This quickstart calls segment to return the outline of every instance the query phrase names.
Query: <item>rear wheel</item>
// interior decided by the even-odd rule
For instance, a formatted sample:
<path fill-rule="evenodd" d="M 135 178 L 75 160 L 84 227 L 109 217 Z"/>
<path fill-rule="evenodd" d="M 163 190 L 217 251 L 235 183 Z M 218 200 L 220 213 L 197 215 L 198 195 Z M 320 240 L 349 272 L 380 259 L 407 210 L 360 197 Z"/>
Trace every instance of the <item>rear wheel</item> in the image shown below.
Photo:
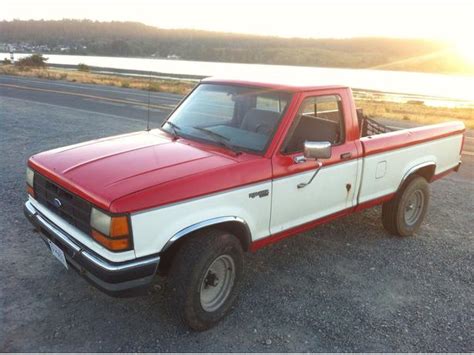
<path fill-rule="evenodd" d="M 208 230 L 196 233 L 184 242 L 174 258 L 169 275 L 169 281 L 173 295 L 174 310 L 187 325 L 196 330 L 204 330 L 213 326 L 225 316 L 231 309 L 237 297 L 243 266 L 243 251 L 239 240 L 228 232 L 217 230 Z"/>
<path fill-rule="evenodd" d="M 392 234 L 405 237 L 413 235 L 419 228 L 426 214 L 430 197 L 429 192 L 429 187 L 427 182 L 424 178 L 417 175 L 413 175 L 407 179 L 400 190 L 396 195 L 394 199 L 383 204 L 382 209 L 382 219 L 385 229 Z"/>

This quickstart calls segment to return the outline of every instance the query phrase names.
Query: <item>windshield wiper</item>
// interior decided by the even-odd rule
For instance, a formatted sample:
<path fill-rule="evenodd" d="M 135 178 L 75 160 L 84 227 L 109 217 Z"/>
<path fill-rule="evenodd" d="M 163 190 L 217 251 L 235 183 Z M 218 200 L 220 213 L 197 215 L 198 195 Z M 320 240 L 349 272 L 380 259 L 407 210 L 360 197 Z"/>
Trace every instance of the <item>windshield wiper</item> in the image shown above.
<path fill-rule="evenodd" d="M 171 127 L 172 131 L 173 139 L 177 139 L 179 136 L 177 132 L 179 130 L 181 130 L 181 128 L 177 125 L 170 121 L 166 121 L 165 124 L 167 124 Z M 167 132 L 169 133 L 168 130 Z"/>
<path fill-rule="evenodd" d="M 218 140 L 212 140 L 215 142 L 227 148 L 232 151 L 237 155 L 241 154 L 241 153 L 238 149 L 238 148 L 228 142 L 230 138 L 205 128 L 199 127 L 193 127 L 193 128 L 202 132 L 211 137 L 213 137 Z"/>

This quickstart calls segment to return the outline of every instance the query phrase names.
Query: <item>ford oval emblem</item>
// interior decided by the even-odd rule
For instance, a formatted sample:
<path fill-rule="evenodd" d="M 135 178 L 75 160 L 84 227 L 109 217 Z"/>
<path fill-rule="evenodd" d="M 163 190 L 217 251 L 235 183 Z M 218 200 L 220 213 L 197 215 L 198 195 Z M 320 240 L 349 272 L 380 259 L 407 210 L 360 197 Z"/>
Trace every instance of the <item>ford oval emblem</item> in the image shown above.
<path fill-rule="evenodd" d="M 62 203 L 58 198 L 54 198 L 54 200 L 52 202 L 55 207 L 58 208 L 62 207 Z"/>

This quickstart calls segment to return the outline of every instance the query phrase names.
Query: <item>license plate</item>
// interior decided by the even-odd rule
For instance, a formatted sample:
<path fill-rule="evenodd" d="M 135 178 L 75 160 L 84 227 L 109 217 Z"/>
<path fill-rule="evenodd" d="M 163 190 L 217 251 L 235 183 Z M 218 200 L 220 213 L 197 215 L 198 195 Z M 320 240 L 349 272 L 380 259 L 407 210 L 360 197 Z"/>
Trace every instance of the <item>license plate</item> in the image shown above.
<path fill-rule="evenodd" d="M 68 268 L 68 266 L 65 258 L 64 253 L 61 249 L 52 242 L 48 240 L 48 243 L 51 251 L 54 257 L 58 259 L 63 265 L 67 270 Z"/>

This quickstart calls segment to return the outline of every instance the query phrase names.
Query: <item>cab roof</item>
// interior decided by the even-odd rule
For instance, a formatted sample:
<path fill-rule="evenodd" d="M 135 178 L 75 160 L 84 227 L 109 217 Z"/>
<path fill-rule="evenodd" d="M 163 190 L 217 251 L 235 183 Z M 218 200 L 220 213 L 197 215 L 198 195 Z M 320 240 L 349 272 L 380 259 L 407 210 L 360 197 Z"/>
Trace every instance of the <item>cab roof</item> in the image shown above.
<path fill-rule="evenodd" d="M 206 78 L 201 81 L 203 83 L 226 84 L 232 85 L 249 86 L 261 87 L 273 90 L 281 90 L 295 92 L 331 89 L 345 89 L 349 86 L 339 85 L 318 85 L 314 83 L 317 80 L 300 77 L 291 76 L 286 78 L 282 76 L 276 76 L 272 77 L 243 77 L 239 78 L 225 77 L 210 77 Z"/>

